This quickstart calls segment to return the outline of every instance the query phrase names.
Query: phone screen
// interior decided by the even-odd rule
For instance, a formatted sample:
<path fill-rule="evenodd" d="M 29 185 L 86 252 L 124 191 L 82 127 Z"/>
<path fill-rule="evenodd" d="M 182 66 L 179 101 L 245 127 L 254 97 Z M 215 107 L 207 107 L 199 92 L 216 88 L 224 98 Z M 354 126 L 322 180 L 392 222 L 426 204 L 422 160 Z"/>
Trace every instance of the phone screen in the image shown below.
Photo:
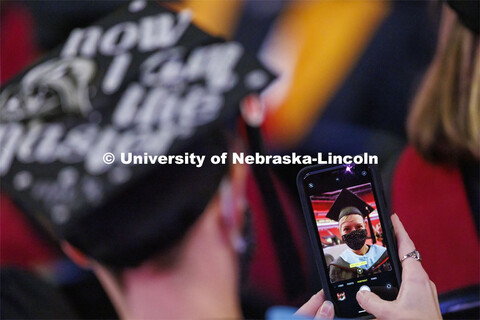
<path fill-rule="evenodd" d="M 356 293 L 360 290 L 368 290 L 387 300 L 393 300 L 397 297 L 399 287 L 392 262 L 390 258 L 397 251 L 392 249 L 384 233 L 385 225 L 378 205 L 375 187 L 373 182 L 371 170 L 368 166 L 345 166 L 334 170 L 318 172 L 310 172 L 304 179 L 304 189 L 309 200 L 311 220 L 318 230 L 317 242 L 321 252 L 322 261 L 329 287 L 332 300 L 336 307 L 337 316 L 346 317 L 360 317 L 368 314 L 359 306 L 356 300 Z"/>

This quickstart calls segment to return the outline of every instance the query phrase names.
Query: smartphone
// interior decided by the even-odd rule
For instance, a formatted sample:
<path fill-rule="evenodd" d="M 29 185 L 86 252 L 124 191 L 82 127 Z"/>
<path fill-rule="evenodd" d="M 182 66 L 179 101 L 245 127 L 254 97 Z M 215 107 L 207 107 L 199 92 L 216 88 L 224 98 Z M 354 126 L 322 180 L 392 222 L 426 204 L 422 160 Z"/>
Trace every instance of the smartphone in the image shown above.
<path fill-rule="evenodd" d="M 301 170 L 297 177 L 297 185 L 319 275 L 327 299 L 334 303 L 336 316 L 347 318 L 364 318 L 372 317 L 357 304 L 356 295 L 359 290 L 368 290 L 375 293 L 385 300 L 394 300 L 398 293 L 401 280 L 401 265 L 398 258 L 396 240 L 377 168 L 373 165 L 339 165 L 335 166 L 310 166 Z"/>

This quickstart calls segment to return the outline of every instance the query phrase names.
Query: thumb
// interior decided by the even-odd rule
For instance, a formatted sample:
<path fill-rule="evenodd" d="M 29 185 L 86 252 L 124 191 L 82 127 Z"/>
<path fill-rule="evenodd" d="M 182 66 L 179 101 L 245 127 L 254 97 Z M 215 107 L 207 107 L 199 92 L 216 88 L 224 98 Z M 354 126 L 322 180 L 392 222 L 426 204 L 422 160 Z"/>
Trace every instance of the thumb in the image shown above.
<path fill-rule="evenodd" d="M 324 302 L 318 311 L 314 319 L 318 319 L 327 320 L 334 319 L 335 314 L 334 309 L 333 303 L 327 300 L 327 301 Z"/>
<path fill-rule="evenodd" d="M 384 318 L 388 315 L 385 314 L 389 307 L 390 302 L 383 300 L 374 293 L 367 291 L 363 290 L 357 292 L 356 298 L 360 306 L 364 309 L 369 313 L 374 315 L 377 318 Z"/>

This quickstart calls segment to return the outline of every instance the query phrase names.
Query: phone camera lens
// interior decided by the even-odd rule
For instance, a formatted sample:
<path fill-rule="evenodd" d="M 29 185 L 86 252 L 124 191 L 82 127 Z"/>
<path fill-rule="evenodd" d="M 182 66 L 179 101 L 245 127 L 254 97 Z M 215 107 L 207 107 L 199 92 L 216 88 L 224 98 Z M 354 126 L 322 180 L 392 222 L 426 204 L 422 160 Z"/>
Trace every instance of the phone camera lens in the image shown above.
<path fill-rule="evenodd" d="M 308 186 L 309 188 L 313 188 L 314 186 L 314 184 L 313 183 L 309 183 Z"/>
<path fill-rule="evenodd" d="M 362 176 L 366 176 L 367 172 L 364 170 L 361 172 Z"/>

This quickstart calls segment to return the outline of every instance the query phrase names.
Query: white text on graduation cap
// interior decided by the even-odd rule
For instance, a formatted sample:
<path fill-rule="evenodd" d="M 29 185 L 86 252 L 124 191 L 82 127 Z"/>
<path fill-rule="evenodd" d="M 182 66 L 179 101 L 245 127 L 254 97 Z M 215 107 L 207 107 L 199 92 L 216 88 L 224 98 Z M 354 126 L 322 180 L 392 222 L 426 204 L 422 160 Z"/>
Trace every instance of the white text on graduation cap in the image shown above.
<path fill-rule="evenodd" d="M 99 26 L 93 26 L 82 29 L 77 29 L 73 30 L 62 50 L 62 57 L 82 56 L 87 57 L 94 57 L 98 52 L 103 55 L 108 56 L 113 56 L 122 54 L 129 51 L 135 47 L 141 52 L 147 52 L 175 45 L 191 23 L 191 13 L 187 10 L 179 12 L 176 16 L 177 20 L 174 13 L 163 13 L 153 16 L 142 17 L 139 21 L 123 22 L 115 25 L 105 30 Z"/>

